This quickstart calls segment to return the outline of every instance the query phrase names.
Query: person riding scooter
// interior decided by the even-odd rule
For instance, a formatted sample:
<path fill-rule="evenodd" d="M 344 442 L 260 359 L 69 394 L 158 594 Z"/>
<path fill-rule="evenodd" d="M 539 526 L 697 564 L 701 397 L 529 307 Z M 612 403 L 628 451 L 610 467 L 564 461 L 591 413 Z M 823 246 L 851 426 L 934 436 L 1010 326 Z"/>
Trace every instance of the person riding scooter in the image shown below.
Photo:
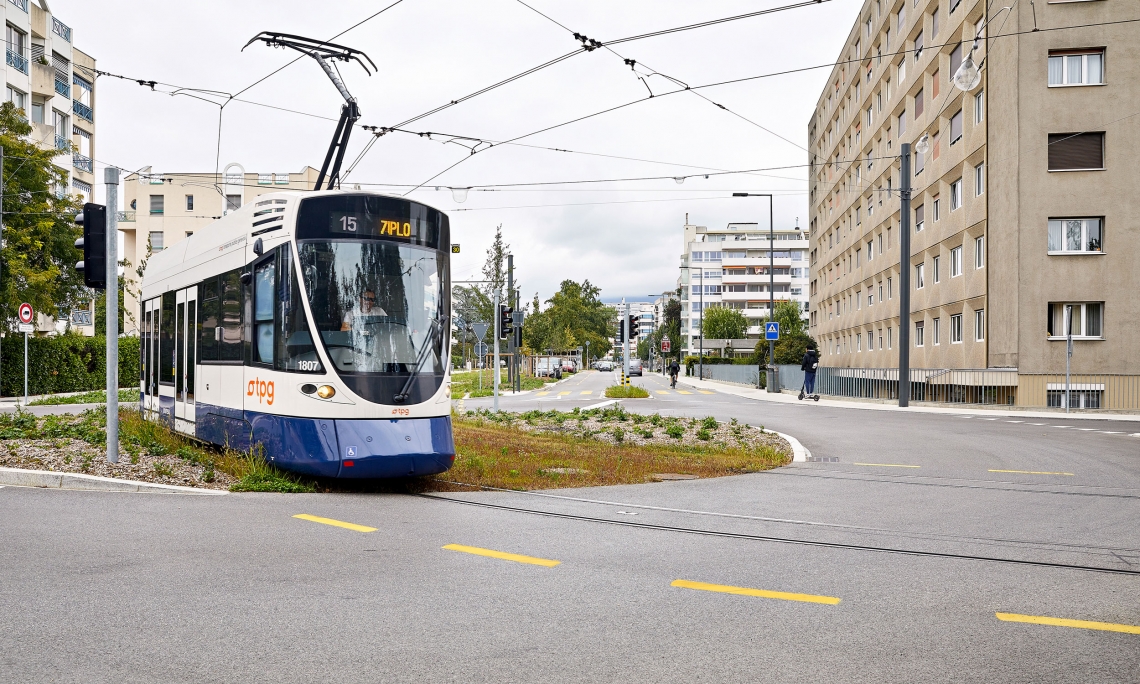
<path fill-rule="evenodd" d="M 802 400 L 806 397 L 819 401 L 819 395 L 814 393 L 817 368 L 818 368 L 819 356 L 815 343 L 811 342 L 808 347 L 801 362 L 801 369 L 805 375 L 804 384 L 798 396 L 798 400 Z"/>

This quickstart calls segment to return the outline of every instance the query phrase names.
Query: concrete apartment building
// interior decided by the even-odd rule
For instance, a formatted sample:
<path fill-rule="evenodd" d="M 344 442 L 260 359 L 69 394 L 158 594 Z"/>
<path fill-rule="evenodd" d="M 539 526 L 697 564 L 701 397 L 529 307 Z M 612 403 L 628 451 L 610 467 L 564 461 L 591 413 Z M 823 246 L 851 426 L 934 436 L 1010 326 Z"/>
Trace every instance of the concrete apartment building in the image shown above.
<path fill-rule="evenodd" d="M 1133 117 L 1140 112 L 1140 64 L 1135 23 L 1064 28 L 1136 18 L 1137 3 L 1117 0 L 1073 0 L 1038 3 L 1035 16 L 1026 2 L 1006 11 L 977 0 L 867 0 L 842 50 L 808 126 L 810 145 L 811 333 L 821 345 L 822 365 L 843 368 L 898 368 L 900 179 L 899 144 L 928 136 L 930 150 L 911 154 L 911 253 L 900 259 L 911 275 L 911 367 L 917 369 L 991 369 L 987 383 L 1003 385 L 1008 404 L 1061 406 L 1055 374 L 1065 373 L 1065 313 L 1071 305 L 1075 346 L 1071 363 L 1079 389 L 1072 406 L 1092 408 L 1122 406 L 1121 387 L 1131 394 L 1140 370 L 1140 346 L 1134 334 L 1140 304 L 1133 295 L 1140 283 L 1140 249 L 1136 215 L 1140 168 L 1131 161 L 1140 150 L 1140 126 Z M 981 37 L 972 59 L 983 64 L 980 84 L 965 93 L 950 82 L 977 35 Z M 911 381 L 921 381 L 930 374 L 920 370 Z"/>
<path fill-rule="evenodd" d="M 79 195 L 86 202 L 92 198 L 95 133 L 94 123 L 96 66 L 94 59 L 73 46 L 74 37 L 72 29 L 52 13 L 46 0 L 9 0 L 0 4 L 0 13 L 5 23 L 6 57 L 4 66 L 5 98 L 24 112 L 32 127 L 30 139 L 42 148 L 59 152 L 53 161 L 68 180 L 55 191 Z M 61 330 L 65 324 L 41 313 L 36 323 L 38 333 L 47 334 Z M 84 334 L 93 334 L 94 329 L 81 312 L 73 312 L 73 322 Z"/>
<path fill-rule="evenodd" d="M 124 234 L 124 251 L 122 258 L 128 260 L 127 277 L 137 280 L 136 269 L 145 262 L 149 254 L 170 246 L 235 209 L 265 193 L 283 190 L 311 190 L 315 185 L 318 170 L 306 166 L 298 173 L 247 173 L 241 165 L 231 162 L 219 176 L 212 173 L 156 173 L 146 169 L 136 174 L 129 174 L 121 181 L 124 207 L 118 227 Z M 127 311 L 138 311 L 139 303 L 133 293 L 138 288 L 135 284 L 128 284 L 125 298 Z M 125 334 L 137 334 L 136 321 L 127 321 Z"/>
<path fill-rule="evenodd" d="M 696 354 L 700 346 L 701 311 L 720 306 L 739 310 L 750 320 L 746 339 L 730 341 L 705 340 L 704 351 L 729 356 L 747 356 L 753 352 L 756 341 L 762 337 L 761 320 L 769 315 L 769 251 L 774 251 L 774 297 L 776 301 L 796 301 L 806 315 L 808 308 L 808 234 L 797 227 L 776 227 L 773 240 L 769 242 L 769 232 L 755 223 L 730 223 L 720 230 L 686 223 L 683 228 L 684 250 L 678 284 L 681 288 L 681 340 L 676 342 L 686 354 Z"/>

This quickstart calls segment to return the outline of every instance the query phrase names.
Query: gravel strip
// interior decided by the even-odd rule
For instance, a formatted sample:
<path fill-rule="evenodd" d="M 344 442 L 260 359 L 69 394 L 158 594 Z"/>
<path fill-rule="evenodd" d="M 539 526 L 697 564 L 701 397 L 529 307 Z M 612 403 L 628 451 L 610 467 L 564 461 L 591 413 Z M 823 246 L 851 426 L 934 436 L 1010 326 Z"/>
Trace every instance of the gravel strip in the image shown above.
<path fill-rule="evenodd" d="M 25 439 L 3 440 L 0 444 L 0 466 L 81 474 L 163 484 L 221 490 L 227 490 L 237 479 L 214 468 L 211 482 L 204 481 L 209 475 L 205 466 L 193 464 L 174 455 L 156 456 L 139 452 L 134 463 L 124 447 L 120 445 L 120 462 L 116 464 L 107 463 L 105 451 L 80 440 L 62 438 L 37 440 Z"/>

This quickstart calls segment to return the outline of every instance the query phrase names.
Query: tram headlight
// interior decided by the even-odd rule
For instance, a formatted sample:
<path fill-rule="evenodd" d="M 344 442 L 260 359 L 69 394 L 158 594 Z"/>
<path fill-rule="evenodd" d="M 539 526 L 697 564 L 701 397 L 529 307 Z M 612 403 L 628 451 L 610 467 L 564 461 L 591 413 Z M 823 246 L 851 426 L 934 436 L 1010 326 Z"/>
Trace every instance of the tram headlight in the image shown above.
<path fill-rule="evenodd" d="M 336 393 L 335 387 L 328 385 L 322 385 L 317 388 L 316 393 L 319 398 L 326 399 L 332 398 Z"/>

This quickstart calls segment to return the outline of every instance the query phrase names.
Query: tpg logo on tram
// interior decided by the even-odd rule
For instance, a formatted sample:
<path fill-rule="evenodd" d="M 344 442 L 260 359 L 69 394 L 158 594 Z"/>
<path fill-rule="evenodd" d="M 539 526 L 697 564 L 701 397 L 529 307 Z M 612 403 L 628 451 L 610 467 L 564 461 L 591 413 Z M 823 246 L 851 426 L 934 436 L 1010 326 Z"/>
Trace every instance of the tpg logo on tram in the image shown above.
<path fill-rule="evenodd" d="M 272 405 L 274 401 L 274 381 L 262 381 L 256 378 L 248 382 L 247 389 L 247 396 L 257 396 L 260 404 L 263 400 L 267 405 Z"/>

